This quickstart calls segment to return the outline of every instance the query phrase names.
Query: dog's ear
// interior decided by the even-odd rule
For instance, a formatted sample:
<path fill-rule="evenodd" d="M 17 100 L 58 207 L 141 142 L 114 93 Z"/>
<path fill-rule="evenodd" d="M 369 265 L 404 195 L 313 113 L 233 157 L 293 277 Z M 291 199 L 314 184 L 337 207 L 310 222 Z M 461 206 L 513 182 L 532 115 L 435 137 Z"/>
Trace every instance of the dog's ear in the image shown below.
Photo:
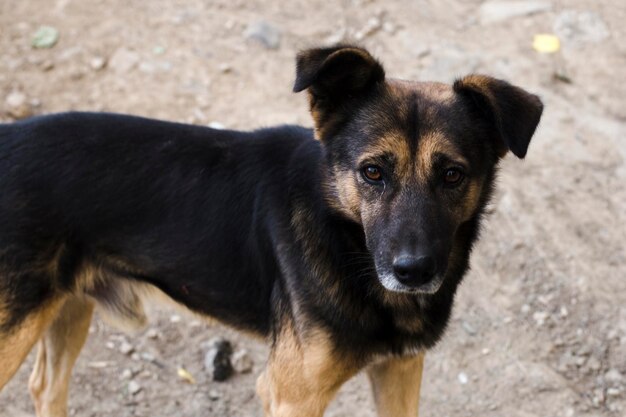
<path fill-rule="evenodd" d="M 524 158 L 531 139 L 540 120 L 543 109 L 543 105 L 539 97 L 501 80 L 482 75 L 470 75 L 456 81 L 454 85 L 454 91 L 467 98 L 471 105 L 475 107 L 494 127 L 497 138 L 498 153 L 500 157 L 504 156 L 509 149 L 517 158 Z"/>
<path fill-rule="evenodd" d="M 366 89 L 373 84 L 384 80 L 384 68 L 366 50 L 359 47 L 344 45 L 329 48 L 311 49 L 300 52 L 297 56 L 296 73 L 296 79 L 293 91 L 298 92 L 308 89 L 315 96 L 323 98 L 340 98 L 344 95 L 356 94 Z"/>
<path fill-rule="evenodd" d="M 350 103 L 354 103 L 374 88 L 375 85 L 383 81 L 385 76 L 383 68 L 366 50 L 358 47 L 345 45 L 328 48 L 303 50 L 297 57 L 296 78 L 293 90 L 299 92 L 306 89 L 309 94 L 310 109 L 315 122 L 316 136 L 322 140 L 332 137 L 336 131 L 347 119 L 353 107 Z"/>

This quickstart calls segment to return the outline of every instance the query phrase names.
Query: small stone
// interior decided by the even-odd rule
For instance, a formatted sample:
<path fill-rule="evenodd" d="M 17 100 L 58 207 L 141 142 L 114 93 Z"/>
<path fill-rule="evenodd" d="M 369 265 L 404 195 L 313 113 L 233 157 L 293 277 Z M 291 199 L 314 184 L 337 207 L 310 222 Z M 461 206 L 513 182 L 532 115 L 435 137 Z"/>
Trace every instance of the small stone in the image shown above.
<path fill-rule="evenodd" d="M 344 41 L 346 38 L 347 32 L 347 28 L 343 27 L 331 34 L 324 39 L 323 44 L 329 46 L 333 46 Z"/>
<path fill-rule="evenodd" d="M 115 349 L 115 344 L 113 342 L 109 341 L 105 343 L 105 347 L 108 349 L 112 350 Z"/>
<path fill-rule="evenodd" d="M 395 33 L 396 29 L 396 26 L 391 22 L 388 21 L 383 23 L 382 28 L 385 32 L 392 34 Z"/>
<path fill-rule="evenodd" d="M 222 397 L 221 393 L 216 390 L 212 389 L 213 390 L 210 390 L 208 395 L 210 400 L 215 401 L 221 398 Z"/>
<path fill-rule="evenodd" d="M 130 379 L 133 377 L 133 373 L 131 369 L 130 369 L 127 368 L 123 370 L 120 376 L 121 379 Z"/>
<path fill-rule="evenodd" d="M 595 371 L 597 371 L 601 369 L 601 362 L 595 357 L 590 357 L 587 362 L 587 366 L 590 370 Z"/>
<path fill-rule="evenodd" d="M 146 337 L 150 339 L 155 339 L 159 338 L 159 332 L 157 329 L 151 328 L 146 332 Z"/>
<path fill-rule="evenodd" d="M 177 315 L 172 315 L 170 318 L 170 322 L 173 323 L 178 323 L 182 320 L 181 316 Z"/>
<path fill-rule="evenodd" d="M 259 21 L 249 25 L 244 32 L 244 36 L 248 39 L 251 39 L 259 42 L 268 49 L 278 49 L 280 44 L 281 36 L 280 30 L 274 26 L 264 21 Z"/>
<path fill-rule="evenodd" d="M 95 71 L 99 71 L 103 69 L 105 67 L 106 63 L 106 62 L 105 58 L 98 56 L 93 58 L 92 58 L 89 63 L 90 67 Z"/>
<path fill-rule="evenodd" d="M 127 355 L 128 355 L 132 354 L 135 350 L 135 349 L 130 343 L 123 341 L 125 342 L 122 342 L 119 348 L 119 350 L 122 354 Z"/>
<path fill-rule="evenodd" d="M 544 1 L 526 1 L 522 0 L 504 1 L 495 1 L 491 0 L 482 4 L 479 9 L 480 23 L 485 24 L 499 22 L 511 19 L 517 17 L 530 15 L 551 10 L 552 6 L 550 2 Z"/>
<path fill-rule="evenodd" d="M 609 397 L 617 397 L 621 395 L 621 390 L 618 388 L 611 387 L 613 388 L 607 388 L 606 395 Z"/>
<path fill-rule="evenodd" d="M 598 14 L 590 11 L 581 11 L 567 10 L 560 13 L 555 20 L 553 30 L 560 38 L 573 44 L 594 43 L 598 43 L 609 37 L 610 33 L 607 25 Z"/>
<path fill-rule="evenodd" d="M 467 384 L 469 381 L 469 379 L 466 373 L 462 372 L 460 373 L 459 373 L 457 378 L 458 378 L 459 383 L 463 385 Z"/>
<path fill-rule="evenodd" d="M 233 367 L 231 362 L 232 346 L 228 340 L 224 339 L 216 339 L 211 342 L 211 346 L 205 355 L 204 365 L 208 373 L 210 373 L 214 381 L 224 381 L 232 375 L 233 371 Z"/>
<path fill-rule="evenodd" d="M 52 70 L 54 67 L 54 62 L 51 60 L 44 60 L 41 64 L 41 69 L 46 72 Z"/>
<path fill-rule="evenodd" d="M 58 42 L 59 36 L 59 32 L 56 28 L 49 26 L 40 26 L 33 36 L 31 44 L 34 48 L 42 49 L 51 48 Z"/>
<path fill-rule="evenodd" d="M 523 304 L 521 308 L 521 313 L 526 314 L 528 314 L 530 311 L 530 305 L 526 304 Z"/>
<path fill-rule="evenodd" d="M 138 394 L 142 389 L 142 387 L 137 382 L 133 380 L 134 381 L 130 381 L 128 385 L 128 390 L 129 394 L 134 395 Z"/>
<path fill-rule="evenodd" d="M 252 371 L 253 367 L 253 361 L 249 354 L 249 352 L 245 349 L 240 349 L 233 354 L 232 360 L 232 364 L 235 371 L 239 373 L 248 373 Z"/>
<path fill-rule="evenodd" d="M 536 322 L 537 326 L 542 326 L 544 325 L 546 320 L 548 317 L 549 316 L 547 312 L 535 312 L 533 315 L 533 319 Z"/>
<path fill-rule="evenodd" d="M 139 55 L 135 52 L 124 48 L 119 48 L 114 52 L 109 61 L 109 67 L 115 71 L 119 73 L 123 73 L 128 72 L 134 68 L 138 64 L 140 59 Z"/>
<path fill-rule="evenodd" d="M 481 352 L 483 356 L 484 355 L 488 355 L 490 353 L 490 349 L 488 348 L 483 348 Z"/>
<path fill-rule="evenodd" d="M 620 372 L 620 371 L 614 368 L 611 368 L 610 370 L 605 373 L 604 378 L 607 381 L 613 383 L 621 383 L 623 379 L 623 375 Z"/>
<path fill-rule="evenodd" d="M 599 407 L 603 404 L 604 404 L 606 398 L 605 397 L 604 391 L 601 389 L 597 389 L 593 391 L 592 403 L 594 407 Z"/>
<path fill-rule="evenodd" d="M 232 66 L 228 64 L 224 63 L 223 63 L 219 65 L 219 71 L 223 73 L 228 73 L 232 72 Z"/>
<path fill-rule="evenodd" d="M 463 321 L 462 324 L 463 329 L 470 335 L 474 335 L 478 332 L 476 330 L 469 322 Z"/>
<path fill-rule="evenodd" d="M 207 126 L 211 128 L 221 130 L 225 129 L 225 127 L 222 123 L 214 121 L 212 122 L 210 122 Z"/>
<path fill-rule="evenodd" d="M 17 120 L 23 119 L 29 117 L 33 115 L 33 110 L 24 93 L 17 91 L 9 93 L 5 100 L 6 110 L 9 116 Z"/>

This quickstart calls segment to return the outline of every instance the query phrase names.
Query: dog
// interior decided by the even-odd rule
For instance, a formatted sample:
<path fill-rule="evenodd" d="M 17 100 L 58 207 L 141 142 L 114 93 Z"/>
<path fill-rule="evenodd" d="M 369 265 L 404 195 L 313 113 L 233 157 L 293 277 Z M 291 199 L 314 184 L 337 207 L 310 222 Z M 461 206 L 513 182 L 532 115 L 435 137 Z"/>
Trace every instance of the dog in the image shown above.
<path fill-rule="evenodd" d="M 116 114 L 66 113 L 36 117 L 0 127 L 0 389 L 12 377 L 35 343 L 39 350 L 29 384 L 38 417 L 66 417 L 69 374 L 85 340 L 94 307 L 113 320 L 132 328 L 146 323 L 142 302 L 152 294 L 163 294 L 188 310 L 265 339 L 271 346 L 267 367 L 257 380 L 257 391 L 267 417 L 320 417 L 341 385 L 362 369 L 369 374 L 379 417 L 417 416 L 424 355 L 442 336 L 448 322 L 456 290 L 468 268 L 469 258 L 494 187 L 498 163 L 509 151 L 523 159 L 544 109 L 540 98 L 504 81 L 481 75 L 469 75 L 449 84 L 388 79 L 382 66 L 367 50 L 349 44 L 340 46 L 305 50 L 298 54 L 294 92 L 307 90 L 314 127 L 282 126 L 247 132 L 221 130 Z"/>

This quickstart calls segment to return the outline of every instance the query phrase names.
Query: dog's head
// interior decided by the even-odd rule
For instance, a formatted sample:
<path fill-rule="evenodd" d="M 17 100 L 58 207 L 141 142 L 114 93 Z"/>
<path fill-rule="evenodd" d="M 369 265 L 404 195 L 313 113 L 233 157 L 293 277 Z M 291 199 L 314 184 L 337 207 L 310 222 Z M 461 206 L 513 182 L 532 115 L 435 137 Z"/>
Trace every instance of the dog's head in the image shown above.
<path fill-rule="evenodd" d="M 539 122 L 543 106 L 538 97 L 506 82 L 482 75 L 471 75 L 456 81 L 453 85 L 411 82 L 387 79 L 381 65 L 365 50 L 352 46 L 306 50 L 298 55 L 295 91 L 308 90 L 317 139 L 323 143 L 328 163 L 327 193 L 330 204 L 350 219 L 362 224 L 368 249 L 373 257 L 380 283 L 389 290 L 400 292 L 437 293 L 456 256 L 459 230 L 467 223 L 479 218 L 490 195 L 497 162 L 509 151 L 519 158 L 524 158 L 531 138 Z"/>

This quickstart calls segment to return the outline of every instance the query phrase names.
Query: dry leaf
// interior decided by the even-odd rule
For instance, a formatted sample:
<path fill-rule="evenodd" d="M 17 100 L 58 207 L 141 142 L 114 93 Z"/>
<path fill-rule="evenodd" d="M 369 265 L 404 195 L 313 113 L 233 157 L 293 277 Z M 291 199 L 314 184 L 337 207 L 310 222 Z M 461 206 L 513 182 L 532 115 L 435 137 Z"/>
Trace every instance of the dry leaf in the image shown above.
<path fill-rule="evenodd" d="M 560 50 L 560 39 L 556 36 L 552 34 L 535 34 L 533 41 L 533 47 L 537 52 L 544 53 L 554 53 Z"/>
<path fill-rule="evenodd" d="M 179 367 L 177 371 L 178 376 L 186 382 L 190 383 L 191 384 L 195 384 L 196 382 L 195 378 L 193 376 L 190 372 L 185 369 L 181 367 Z"/>

